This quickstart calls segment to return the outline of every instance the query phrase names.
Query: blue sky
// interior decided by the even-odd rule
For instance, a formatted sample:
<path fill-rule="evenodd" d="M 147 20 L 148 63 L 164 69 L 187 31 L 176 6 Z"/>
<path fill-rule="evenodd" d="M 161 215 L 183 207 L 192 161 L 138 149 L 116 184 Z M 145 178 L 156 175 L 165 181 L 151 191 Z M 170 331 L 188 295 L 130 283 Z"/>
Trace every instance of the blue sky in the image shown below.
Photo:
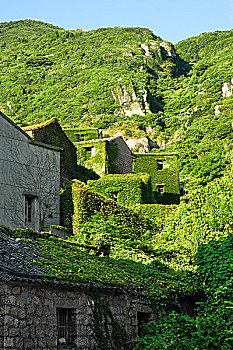
<path fill-rule="evenodd" d="M 0 22 L 6 22 L 29 18 L 39 20 L 53 24 L 66 29 L 77 29 L 90 30 L 102 27 L 113 27 L 117 26 L 130 27 L 145 27 L 149 28 L 157 35 L 168 41 L 175 43 L 188 37 L 198 35 L 204 32 L 219 30 L 228 30 L 233 28 L 233 0 L 6 0 L 8 1 L 0 0 Z"/>

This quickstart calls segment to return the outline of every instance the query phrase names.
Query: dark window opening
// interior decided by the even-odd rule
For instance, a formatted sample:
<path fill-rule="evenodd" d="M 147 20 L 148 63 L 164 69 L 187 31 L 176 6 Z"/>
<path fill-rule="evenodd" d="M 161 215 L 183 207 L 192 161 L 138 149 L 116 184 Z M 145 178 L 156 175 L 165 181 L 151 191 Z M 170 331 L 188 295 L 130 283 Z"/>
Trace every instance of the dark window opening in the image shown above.
<path fill-rule="evenodd" d="M 185 195 L 184 194 L 184 184 L 185 183 L 181 182 L 179 183 L 180 195 L 181 196 Z"/>
<path fill-rule="evenodd" d="M 144 326 L 150 321 L 150 315 L 152 314 L 143 312 L 138 312 L 138 336 L 141 337 L 145 334 Z"/>
<path fill-rule="evenodd" d="M 91 152 L 93 147 L 83 147 L 83 149 L 87 152 Z"/>
<path fill-rule="evenodd" d="M 157 186 L 159 194 L 163 194 L 164 192 L 164 186 L 163 185 L 159 185 Z"/>
<path fill-rule="evenodd" d="M 76 325 L 75 318 L 75 309 L 58 308 L 57 311 L 57 333 L 58 345 L 69 345 L 74 344 L 75 338 Z"/>
<path fill-rule="evenodd" d="M 157 161 L 157 170 L 162 170 L 163 168 L 163 162 L 161 161 Z"/>
<path fill-rule="evenodd" d="M 33 201 L 33 197 L 25 196 L 25 224 L 33 222 L 32 221 L 32 209 Z"/>

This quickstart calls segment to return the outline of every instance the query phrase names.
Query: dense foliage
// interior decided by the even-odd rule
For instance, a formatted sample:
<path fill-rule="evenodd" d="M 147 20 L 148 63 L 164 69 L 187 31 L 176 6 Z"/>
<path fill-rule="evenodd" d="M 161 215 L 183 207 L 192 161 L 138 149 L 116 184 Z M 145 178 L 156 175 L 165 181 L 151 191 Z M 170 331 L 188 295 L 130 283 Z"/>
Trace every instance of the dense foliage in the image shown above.
<path fill-rule="evenodd" d="M 180 200 L 179 177 L 178 167 L 177 160 L 177 155 L 173 154 L 137 154 L 137 158 L 133 160 L 133 171 L 137 173 L 143 172 L 148 173 L 151 177 L 152 188 L 154 195 L 155 199 L 155 203 L 166 204 L 179 204 Z M 160 185 L 162 185 L 163 190 L 160 194 L 158 187 Z M 160 164 L 161 170 L 159 167 Z"/>
<path fill-rule="evenodd" d="M 232 76 L 232 64 L 233 36 L 232 31 L 208 33 L 180 42 L 174 47 L 153 34 L 150 30 L 141 28 L 105 28 L 87 32 L 81 30 L 69 31 L 45 23 L 29 20 L 0 24 L 1 68 L 1 85 L 0 108 L 17 122 L 25 124 L 35 119 L 39 121 L 55 117 L 67 127 L 96 127 L 115 130 L 124 129 L 124 135 L 142 137 L 145 133 L 157 139 L 158 144 L 167 149 L 178 152 L 180 159 L 180 169 L 182 177 L 195 185 L 204 184 L 222 175 L 229 163 L 229 154 L 232 137 L 231 129 L 232 109 L 232 96 L 223 98 L 221 88 L 224 82 L 230 83 Z M 137 102 L 143 107 L 143 91 L 146 91 L 149 109 L 144 116 L 135 114 L 130 117 L 124 116 L 123 109 L 129 109 L 135 92 Z"/>
<path fill-rule="evenodd" d="M 162 303 L 164 299 L 173 300 L 182 292 L 192 295 L 198 290 L 198 282 L 195 274 L 188 274 L 181 271 L 173 271 L 164 264 L 162 264 L 158 261 L 151 262 L 150 264 L 145 264 L 141 262 L 136 262 L 131 259 L 108 257 L 102 257 L 96 256 L 96 248 L 88 245 L 76 244 L 45 234 L 36 233 L 30 230 L 25 230 L 17 229 L 11 234 L 15 237 L 21 238 L 34 244 L 39 250 L 40 255 L 43 259 L 33 258 L 33 263 L 40 265 L 47 269 L 48 273 L 43 274 L 44 278 L 52 278 L 59 281 L 65 281 L 72 284 L 86 282 L 90 284 L 90 287 L 94 285 L 102 286 L 107 284 L 127 287 L 131 291 L 137 291 L 147 296 L 153 296 L 158 303 Z M 193 285 L 189 285 L 192 280 Z"/>
<path fill-rule="evenodd" d="M 108 198 L 117 200 L 117 204 L 118 203 L 125 206 L 135 206 L 136 204 L 149 203 L 154 203 L 154 199 L 152 189 L 150 176 L 147 174 L 142 174 L 137 174 L 110 175 L 101 177 L 98 181 L 88 181 L 88 187 L 96 192 L 101 193 Z"/>

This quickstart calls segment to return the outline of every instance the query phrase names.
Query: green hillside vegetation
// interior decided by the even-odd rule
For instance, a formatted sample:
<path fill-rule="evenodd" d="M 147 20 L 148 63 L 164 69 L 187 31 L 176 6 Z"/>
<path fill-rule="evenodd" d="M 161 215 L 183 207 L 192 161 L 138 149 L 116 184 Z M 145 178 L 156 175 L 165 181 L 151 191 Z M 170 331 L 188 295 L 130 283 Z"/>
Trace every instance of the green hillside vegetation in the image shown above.
<path fill-rule="evenodd" d="M 35 121 L 39 122 L 55 117 L 66 127 L 95 127 L 113 130 L 124 129 L 126 134 L 138 137 L 145 135 L 145 128 L 150 125 L 153 129 L 151 135 L 161 143 L 165 142 L 167 150 L 175 151 L 179 154 L 181 176 L 196 185 L 205 183 L 220 176 L 229 165 L 229 154 L 232 137 L 231 129 L 233 96 L 223 99 L 221 89 L 224 82 L 229 82 L 233 75 L 232 61 L 233 47 L 233 31 L 205 33 L 197 37 L 188 39 L 177 44 L 174 51 L 172 44 L 164 41 L 147 29 L 139 28 L 102 28 L 94 31 L 66 30 L 38 21 L 26 20 L 0 24 L 1 67 L 1 85 L 0 108 L 17 122 L 23 124 Z M 144 109 L 142 91 L 146 91 L 150 112 L 144 116 L 136 115 L 129 117 L 123 115 L 119 97 L 125 89 L 128 100 L 132 99 L 132 90 L 136 95 L 136 99 Z M 214 113 L 216 104 L 221 106 L 219 116 Z M 144 45 L 148 46 L 148 56 Z"/>
<path fill-rule="evenodd" d="M 150 103 L 153 111 L 160 110 L 162 105 L 160 99 L 156 97 L 156 79 L 160 70 L 168 65 L 163 59 L 159 44 L 162 40 L 147 29 L 137 28 L 104 28 L 93 31 L 85 32 L 80 30 L 68 31 L 45 23 L 29 20 L 14 22 L 0 24 L 1 66 L 2 78 L 1 83 L 2 93 L 0 102 L 5 112 L 24 124 L 38 118 L 44 120 L 55 116 L 62 122 L 69 125 L 73 122 L 82 126 L 89 126 L 105 128 L 115 122 L 119 122 L 118 112 L 120 108 L 119 103 L 114 100 L 112 92 L 116 90 L 118 83 L 118 79 L 122 79 L 121 84 L 134 89 L 140 100 L 141 90 L 147 89 L 150 96 Z M 152 45 L 151 56 L 147 57 L 141 44 Z M 174 71 L 179 71 L 176 64 L 169 64 Z M 7 106 L 8 101 L 12 107 L 10 111 Z M 126 122 L 125 118 L 120 118 L 122 122 Z"/>

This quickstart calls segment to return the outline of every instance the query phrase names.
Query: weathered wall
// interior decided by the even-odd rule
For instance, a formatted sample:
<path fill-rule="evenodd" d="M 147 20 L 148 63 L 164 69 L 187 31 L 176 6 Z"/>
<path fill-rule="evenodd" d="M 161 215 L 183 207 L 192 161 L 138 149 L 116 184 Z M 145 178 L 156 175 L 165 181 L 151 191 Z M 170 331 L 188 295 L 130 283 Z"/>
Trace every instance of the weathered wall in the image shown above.
<path fill-rule="evenodd" d="M 25 196 L 32 196 L 33 200 L 33 221 L 26 226 L 38 230 L 41 224 L 46 225 L 59 224 L 59 200 L 60 178 L 60 152 L 54 149 L 43 147 L 33 143 L 31 139 L 12 123 L 11 123 L 0 114 L 0 190 L 1 194 L 0 199 L 0 224 L 6 225 L 12 228 L 25 228 Z"/>
<path fill-rule="evenodd" d="M 67 349 L 89 350 L 93 349 L 94 343 L 93 331 L 90 326 L 92 322 L 92 313 L 90 305 L 90 301 L 87 291 L 67 287 L 43 286 L 39 285 L 15 283 L 11 282 L 7 286 L 6 296 L 4 298 L 4 321 L 5 325 L 4 332 L 4 345 L 3 349 L 12 350 L 30 349 L 31 350 L 54 350 L 58 348 L 57 345 L 57 308 L 75 308 L 75 328 L 76 330 L 74 340 L 75 346 L 62 346 L 62 350 Z M 151 309 L 142 301 L 135 297 L 130 297 L 122 293 L 115 293 L 105 292 L 101 294 L 108 297 L 110 308 L 114 317 L 123 327 L 126 333 L 126 337 L 132 340 L 136 338 L 138 334 L 138 312 L 142 312 L 151 313 Z"/>
<path fill-rule="evenodd" d="M 133 173 L 132 172 L 132 157 L 131 152 L 129 148 L 125 142 L 122 137 L 118 137 L 110 141 L 117 145 L 118 151 L 117 157 L 114 163 L 115 163 L 116 167 L 116 173 L 121 174 Z"/>
<path fill-rule="evenodd" d="M 0 349 L 4 349 L 4 324 L 5 306 L 5 294 L 6 286 L 5 284 L 0 282 Z"/>
<path fill-rule="evenodd" d="M 41 142 L 58 147 L 62 147 L 61 158 L 61 187 L 63 187 L 69 183 L 69 181 L 75 178 L 78 178 L 78 170 L 77 163 L 76 148 L 66 135 L 59 124 L 57 120 L 54 118 L 42 124 L 29 127 L 23 129 L 35 140 Z"/>

